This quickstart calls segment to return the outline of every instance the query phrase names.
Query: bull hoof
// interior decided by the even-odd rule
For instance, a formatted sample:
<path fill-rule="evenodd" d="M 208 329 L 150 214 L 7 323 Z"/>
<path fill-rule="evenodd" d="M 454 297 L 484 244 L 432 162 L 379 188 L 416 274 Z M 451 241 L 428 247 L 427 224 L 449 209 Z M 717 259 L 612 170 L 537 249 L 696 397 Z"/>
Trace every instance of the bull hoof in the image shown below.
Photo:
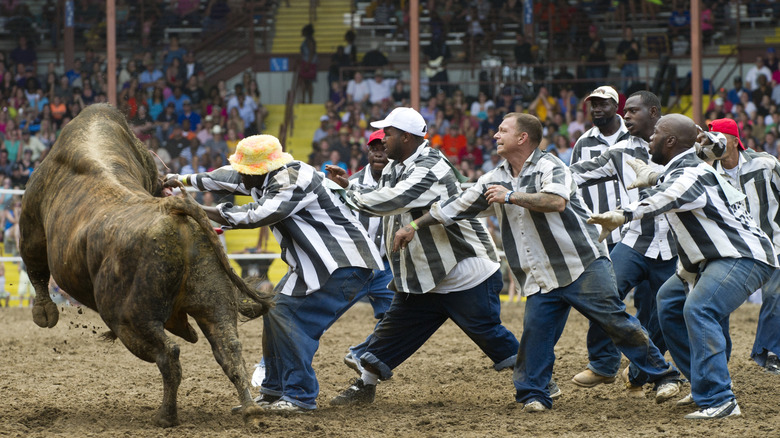
<path fill-rule="evenodd" d="M 157 413 L 153 419 L 154 424 L 159 427 L 165 428 L 174 427 L 179 425 L 179 421 L 176 415 L 166 415 L 161 413 Z"/>
<path fill-rule="evenodd" d="M 53 302 L 49 301 L 44 303 L 36 302 L 33 307 L 32 312 L 33 316 L 33 320 L 39 327 L 48 328 L 52 328 L 57 324 L 59 316 L 59 312 L 56 305 Z"/>
<path fill-rule="evenodd" d="M 258 406 L 251 406 L 243 410 L 243 417 L 245 425 L 250 428 L 258 428 L 260 425 L 261 419 L 263 416 L 263 410 Z"/>

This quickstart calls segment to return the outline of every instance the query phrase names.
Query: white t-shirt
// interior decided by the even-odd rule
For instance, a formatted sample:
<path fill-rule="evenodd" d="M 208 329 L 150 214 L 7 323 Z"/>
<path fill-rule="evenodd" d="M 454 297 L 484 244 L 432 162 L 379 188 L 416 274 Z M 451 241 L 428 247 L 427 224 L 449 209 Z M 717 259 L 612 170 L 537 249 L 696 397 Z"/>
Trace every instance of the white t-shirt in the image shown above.
<path fill-rule="evenodd" d="M 367 81 L 362 81 L 358 83 L 353 80 L 350 80 L 347 87 L 347 95 L 352 96 L 353 102 L 361 102 L 368 96 L 370 96 L 370 89 Z"/>

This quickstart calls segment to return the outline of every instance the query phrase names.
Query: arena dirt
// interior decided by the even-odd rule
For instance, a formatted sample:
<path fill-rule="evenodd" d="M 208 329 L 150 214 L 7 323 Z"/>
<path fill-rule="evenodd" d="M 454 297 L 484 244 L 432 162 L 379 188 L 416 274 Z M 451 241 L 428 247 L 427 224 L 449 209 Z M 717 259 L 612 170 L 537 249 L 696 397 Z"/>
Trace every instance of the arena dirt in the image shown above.
<path fill-rule="evenodd" d="M 152 426 L 151 418 L 162 398 L 161 378 L 156 366 L 136 359 L 119 343 L 112 344 L 98 339 L 104 325 L 96 313 L 65 307 L 57 327 L 43 330 L 33 324 L 29 309 L 0 309 L 0 437 L 76 437 L 101 436 L 148 437 L 230 437 L 258 435 L 273 437 L 379 437 L 596 436 L 600 437 L 647 436 L 737 437 L 780 436 L 780 377 L 765 373 L 749 359 L 759 307 L 748 303 L 732 315 L 733 356 L 730 367 L 743 416 L 717 421 L 693 422 L 682 417 L 692 409 L 677 407 L 671 402 L 657 406 L 648 387 L 645 399 L 627 398 L 620 383 L 579 390 L 569 380 L 586 365 L 585 335 L 588 322 L 574 311 L 556 350 L 557 359 L 554 375 L 564 393 L 551 412 L 526 415 L 514 401 L 511 371 L 493 372 L 488 360 L 454 324 L 447 322 L 423 348 L 397 369 L 393 380 L 379 384 L 375 404 L 365 407 L 331 408 L 327 403 L 356 375 L 341 362 L 347 347 L 365 337 L 374 323 L 369 305 L 359 304 L 338 321 L 324 336 L 314 363 L 321 384 L 320 409 L 312 414 L 289 417 L 272 415 L 262 418 L 259 429 L 250 431 L 229 409 L 238 401 L 233 387 L 215 361 L 204 337 L 195 345 L 180 340 L 183 377 L 179 392 L 179 415 L 182 425 L 166 430 Z M 251 366 L 261 355 L 259 320 L 240 326 L 246 362 Z M 519 336 L 524 306 L 506 303 L 502 315 L 507 326 Z"/>

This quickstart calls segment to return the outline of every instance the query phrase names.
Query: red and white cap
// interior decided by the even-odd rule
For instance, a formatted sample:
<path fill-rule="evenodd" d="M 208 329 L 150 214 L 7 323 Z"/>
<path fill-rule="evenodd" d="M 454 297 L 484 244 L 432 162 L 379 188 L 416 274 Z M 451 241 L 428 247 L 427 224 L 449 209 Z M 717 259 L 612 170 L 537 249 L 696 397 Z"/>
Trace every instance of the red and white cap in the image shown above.
<path fill-rule="evenodd" d="M 381 141 L 385 136 L 385 135 L 384 131 L 380 129 L 380 130 L 375 131 L 371 134 L 367 143 L 367 145 L 369 145 L 373 142 L 379 140 L 377 141 Z"/>

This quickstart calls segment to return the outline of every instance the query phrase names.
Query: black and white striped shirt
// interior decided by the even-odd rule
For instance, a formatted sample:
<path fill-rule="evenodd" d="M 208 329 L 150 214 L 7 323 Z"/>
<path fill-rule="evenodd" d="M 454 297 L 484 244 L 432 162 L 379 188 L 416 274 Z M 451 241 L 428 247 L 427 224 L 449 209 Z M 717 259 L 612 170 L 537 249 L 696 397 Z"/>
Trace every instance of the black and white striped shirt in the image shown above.
<path fill-rule="evenodd" d="M 382 217 L 368 215 L 357 210 L 355 213 L 359 221 L 367 231 L 369 237 L 374 243 L 379 250 L 382 257 L 386 257 L 386 249 L 383 241 L 382 226 Z M 369 168 L 370 165 L 366 165 L 363 169 L 350 176 L 349 180 L 358 184 L 362 187 L 371 188 L 375 188 L 378 183 L 374 178 Z"/>
<path fill-rule="evenodd" d="M 629 136 L 628 138 L 617 143 L 595 158 L 577 163 L 570 166 L 574 180 L 581 189 L 600 182 L 616 180 L 627 197 L 627 202 L 636 202 L 639 198 L 639 189 L 625 190 L 634 182 L 636 175 L 632 167 L 627 164 L 629 160 L 638 159 L 652 166 L 655 171 L 663 172 L 663 167 L 650 161 L 648 143 L 639 137 Z M 670 260 L 677 256 L 677 252 L 673 234 L 665 215 L 659 215 L 654 217 L 646 217 L 639 221 L 631 221 L 623 227 L 620 241 L 645 256 L 652 259 Z"/>
<path fill-rule="evenodd" d="M 525 297 L 539 292 L 544 293 L 572 284 L 595 259 L 608 255 L 606 245 L 602 242 L 598 242 L 599 232 L 595 225 L 586 224 L 591 212 L 583 203 L 566 165 L 555 156 L 536 149 L 527 160 L 517 178 L 513 177 L 511 166 L 504 160 L 497 168 L 484 175 L 471 187 L 458 196 L 433 205 L 431 215 L 446 226 L 466 218 L 495 215 L 499 218 L 503 248 L 509 265 Z M 533 211 L 519 206 L 496 203 L 489 206 L 484 194 L 488 187 L 496 184 L 524 193 L 547 193 L 560 196 L 567 201 L 565 211 L 545 213 Z"/>
<path fill-rule="evenodd" d="M 580 193 L 583 201 L 592 212 L 601 213 L 613 210 L 627 203 L 628 196 L 624 188 L 615 180 L 609 180 L 583 188 Z M 574 164 L 580 161 L 593 159 L 605 152 L 610 146 L 598 127 L 594 126 L 583 134 L 577 141 L 573 148 L 570 164 Z M 628 138 L 629 134 L 622 117 L 618 116 L 621 120 L 617 138 L 613 144 Z M 620 230 L 616 229 L 607 238 L 607 244 L 613 244 L 620 241 Z"/>
<path fill-rule="evenodd" d="M 627 220 L 639 219 L 646 216 L 665 214 L 674 232 L 678 248 L 679 261 L 687 272 L 696 273 L 702 261 L 720 258 L 751 258 L 777 267 L 777 259 L 773 244 L 767 235 L 757 226 L 743 202 L 730 203 L 721 184 L 730 184 L 718 177 L 714 169 L 696 156 L 694 148 L 675 156 L 665 167 L 665 172 L 659 179 L 659 185 L 645 190 L 646 197 L 625 207 L 624 212 Z"/>
<path fill-rule="evenodd" d="M 380 180 L 375 190 L 360 188 L 351 181 L 347 195 L 354 204 L 365 213 L 383 217 L 383 231 L 387 253 L 394 276 L 394 287 L 396 291 L 416 294 L 438 291 L 437 287 L 450 275 L 461 262 L 475 263 L 473 259 L 478 259 L 483 266 L 496 266 L 489 272 L 469 272 L 462 280 L 468 282 L 480 277 L 487 278 L 498 269 L 497 251 L 490 235 L 477 219 L 466 220 L 446 226 L 436 225 L 418 230 L 404 250 L 393 253 L 391 247 L 396 230 L 426 213 L 434 202 L 451 197 L 461 192 L 459 182 L 450 164 L 438 149 L 429 148 L 426 140 L 411 156 L 402 162 L 392 160 L 384 169 Z M 450 290 L 463 290 L 468 288 Z"/>
<path fill-rule="evenodd" d="M 240 175 L 229 166 L 206 173 L 191 175 L 191 183 L 200 190 L 251 195 L 255 202 L 240 206 L 224 203 L 217 206 L 221 214 L 233 228 L 253 228 L 269 226 L 281 247 L 281 257 L 289 266 L 288 274 L 277 286 L 277 291 L 286 295 L 299 296 L 307 295 L 317 291 L 326 283 L 333 271 L 344 267 L 381 268 L 382 262 L 376 247 L 371 242 L 365 230 L 341 199 L 322 185 L 324 174 L 315 170 L 312 166 L 298 161 L 292 162 L 267 174 L 262 186 L 247 190 L 241 181 Z"/>
<path fill-rule="evenodd" d="M 723 167 L 720 161 L 715 161 L 714 166 L 719 174 L 746 195 L 746 202 L 748 210 L 758 225 L 773 241 L 776 251 L 780 251 L 780 162 L 774 157 L 766 153 L 754 151 L 750 149 L 739 152 L 739 162 L 737 166 L 738 181 L 735 181 Z"/>

